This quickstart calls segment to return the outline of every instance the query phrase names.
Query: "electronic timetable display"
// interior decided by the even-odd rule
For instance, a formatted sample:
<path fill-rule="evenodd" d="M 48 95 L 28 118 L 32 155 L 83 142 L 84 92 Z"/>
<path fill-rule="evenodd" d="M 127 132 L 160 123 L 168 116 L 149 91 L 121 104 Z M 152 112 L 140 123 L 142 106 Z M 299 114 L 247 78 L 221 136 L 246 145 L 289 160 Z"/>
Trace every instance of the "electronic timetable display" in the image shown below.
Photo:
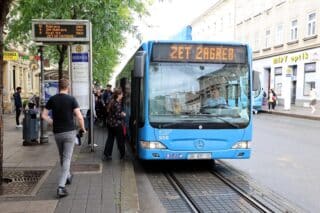
<path fill-rule="evenodd" d="M 52 42 L 56 42 L 77 41 L 82 42 L 89 41 L 89 22 L 84 20 L 85 21 L 59 21 L 61 22 L 53 21 L 33 21 L 32 26 L 33 40 L 35 41 Z"/>

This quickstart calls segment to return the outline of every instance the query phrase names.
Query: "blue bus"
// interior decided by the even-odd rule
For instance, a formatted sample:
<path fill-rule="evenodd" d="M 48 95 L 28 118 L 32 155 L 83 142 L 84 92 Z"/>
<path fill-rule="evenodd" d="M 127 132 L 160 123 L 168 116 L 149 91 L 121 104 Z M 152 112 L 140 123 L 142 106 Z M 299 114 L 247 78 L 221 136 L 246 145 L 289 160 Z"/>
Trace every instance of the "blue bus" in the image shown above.
<path fill-rule="evenodd" d="M 261 82 L 261 77 L 260 72 L 256 71 L 253 70 L 254 76 L 257 78 L 252 80 L 255 81 L 256 81 L 256 87 L 252 89 L 253 95 L 252 93 L 253 99 L 253 113 L 257 114 L 258 112 L 262 110 L 262 107 L 264 103 L 264 99 L 266 98 L 266 94 L 262 87 Z"/>
<path fill-rule="evenodd" d="M 127 113 L 127 120 L 129 140 L 133 146 L 139 158 L 145 160 L 192 160 L 205 159 L 209 160 L 222 159 L 246 159 L 250 157 L 251 150 L 250 145 L 252 137 L 252 95 L 253 77 L 250 48 L 246 45 L 238 43 L 225 43 L 190 41 L 147 41 L 140 46 L 117 77 L 117 84 L 124 92 L 123 106 Z M 207 104 L 214 89 L 219 91 L 220 98 L 224 99 L 223 103 L 213 106 Z"/>

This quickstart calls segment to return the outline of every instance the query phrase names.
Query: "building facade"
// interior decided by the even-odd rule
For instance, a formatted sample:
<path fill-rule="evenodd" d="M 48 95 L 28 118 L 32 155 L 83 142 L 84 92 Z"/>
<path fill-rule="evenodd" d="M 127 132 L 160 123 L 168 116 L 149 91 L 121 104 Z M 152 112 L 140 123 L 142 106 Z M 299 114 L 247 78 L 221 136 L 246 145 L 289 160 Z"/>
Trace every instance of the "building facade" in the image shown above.
<path fill-rule="evenodd" d="M 303 1 L 298 0 L 220 0 L 192 23 L 193 35 L 193 40 L 210 40 L 227 41 L 234 40 L 249 44 L 253 52 L 253 69 L 261 73 L 262 83 L 265 90 L 273 88 L 279 97 L 279 104 L 287 103 L 299 106 L 307 106 L 310 99 L 309 94 L 311 88 L 315 88 L 317 93 L 317 97 L 320 98 L 320 39 L 318 35 L 320 26 L 320 1 L 314 0 Z"/>
<path fill-rule="evenodd" d="M 27 100 L 33 95 L 39 95 L 39 90 L 40 86 L 39 81 L 39 76 L 40 70 L 38 64 L 35 64 L 28 59 L 24 59 L 21 57 L 12 60 L 10 59 L 4 60 L 3 71 L 3 113 L 10 113 L 14 111 L 14 104 L 13 95 L 15 91 L 15 88 L 19 86 L 22 87 L 22 91 L 21 96 L 23 100 Z M 15 54 L 19 55 L 18 53 Z"/>

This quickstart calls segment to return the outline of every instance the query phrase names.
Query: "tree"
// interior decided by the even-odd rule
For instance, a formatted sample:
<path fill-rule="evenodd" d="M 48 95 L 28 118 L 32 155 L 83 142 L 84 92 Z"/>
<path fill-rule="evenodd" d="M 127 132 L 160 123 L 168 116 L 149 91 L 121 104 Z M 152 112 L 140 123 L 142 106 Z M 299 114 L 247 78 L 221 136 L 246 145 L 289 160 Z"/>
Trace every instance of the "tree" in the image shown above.
<path fill-rule="evenodd" d="M 125 43 L 124 32 L 129 31 L 133 32 L 132 21 L 133 23 L 133 15 L 142 15 L 146 13 L 145 8 L 147 1 L 143 2 L 139 0 L 80 0 L 76 1 L 70 0 L 57 1 L 35 0 L 25 0 L 18 3 L 11 13 L 11 18 L 9 22 L 9 27 L 10 31 L 7 38 L 7 42 L 16 43 L 23 45 L 29 44 L 31 39 L 31 23 L 32 19 L 86 19 L 92 22 L 93 29 L 93 72 L 94 80 L 104 83 L 109 79 L 113 68 L 118 62 L 119 50 Z M 67 45 L 56 45 L 56 52 L 49 48 L 51 51 L 44 53 L 53 57 L 59 65 L 60 76 L 62 76 L 63 65 L 66 57 L 67 49 Z"/>
<path fill-rule="evenodd" d="M 35 47 L 30 46 L 31 36 L 31 23 L 32 19 L 87 19 L 91 21 L 93 28 L 93 68 L 94 80 L 104 83 L 110 76 L 113 68 L 117 63 L 119 53 L 119 49 L 125 44 L 124 31 L 134 32 L 131 25 L 134 15 L 140 16 L 146 13 L 145 6 L 150 0 L 146 0 L 144 3 L 140 0 L 80 0 L 76 1 L 70 0 L 60 0 L 56 1 L 40 0 L 30 0 L 18 1 L 13 5 L 11 0 L 1 0 L 0 3 L 0 99 L 0 183 L 2 183 L 3 175 L 3 112 L 2 108 L 3 104 L 3 61 L 4 39 L 3 34 L 5 25 L 8 25 L 9 33 L 6 38 L 7 44 L 19 44 L 29 49 L 35 53 Z M 58 45 L 54 48 L 50 47 L 46 48 L 45 57 L 52 59 L 59 64 L 59 72 L 62 72 L 63 66 L 66 56 L 66 45 Z M 9 21 L 7 17 L 10 11 Z M 10 6 L 14 7 L 11 11 Z"/>
<path fill-rule="evenodd" d="M 3 58 L 4 42 L 3 44 L 4 27 L 6 23 L 6 20 L 12 0 L 1 0 L 0 3 L 0 53 L 0 184 L 2 184 L 3 176 L 3 108 L 2 110 L 3 104 Z"/>

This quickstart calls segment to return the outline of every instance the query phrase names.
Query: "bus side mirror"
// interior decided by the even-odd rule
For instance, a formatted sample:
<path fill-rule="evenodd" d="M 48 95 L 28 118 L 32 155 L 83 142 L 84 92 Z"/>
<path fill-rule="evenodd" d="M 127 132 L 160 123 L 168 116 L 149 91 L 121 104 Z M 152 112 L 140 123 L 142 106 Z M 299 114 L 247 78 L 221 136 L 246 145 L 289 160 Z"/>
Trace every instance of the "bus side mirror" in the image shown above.
<path fill-rule="evenodd" d="M 143 78 L 144 74 L 145 64 L 146 56 L 146 52 L 144 51 L 138 51 L 135 56 L 134 65 L 134 77 Z"/>
<path fill-rule="evenodd" d="M 253 71 L 253 75 L 252 88 L 253 86 L 252 91 L 256 91 L 260 89 L 260 73 L 257 71 Z"/>

